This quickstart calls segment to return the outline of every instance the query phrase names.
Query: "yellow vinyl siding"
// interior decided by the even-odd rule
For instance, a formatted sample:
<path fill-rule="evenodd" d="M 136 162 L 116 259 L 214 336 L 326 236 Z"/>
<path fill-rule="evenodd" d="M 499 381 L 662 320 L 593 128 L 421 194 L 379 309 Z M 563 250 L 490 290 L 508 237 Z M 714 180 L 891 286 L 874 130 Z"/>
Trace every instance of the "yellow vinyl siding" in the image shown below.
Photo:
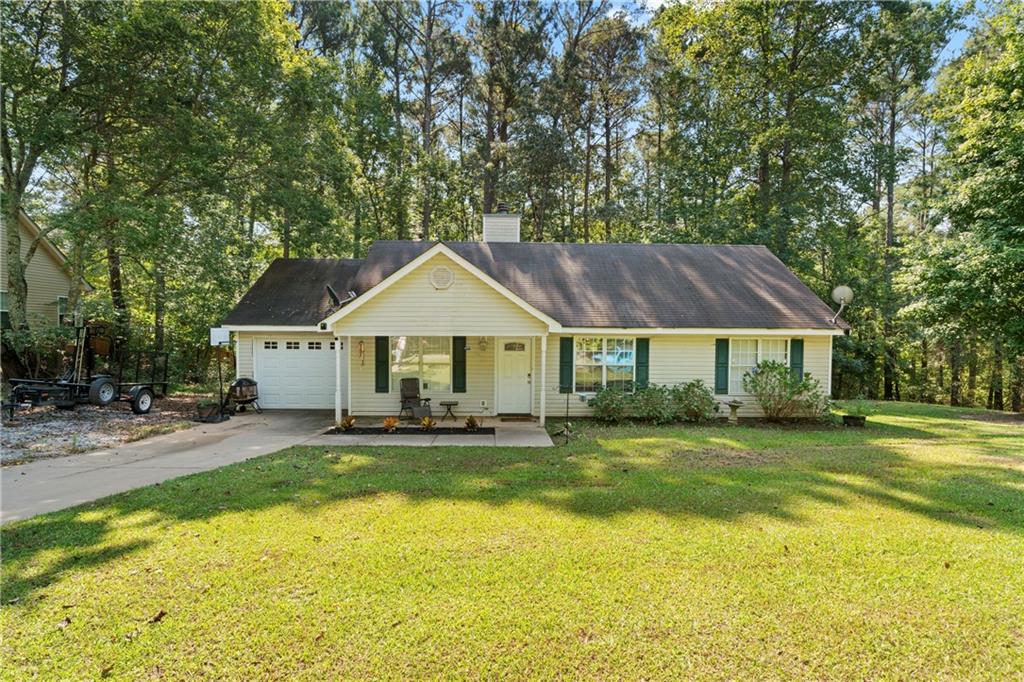
<path fill-rule="evenodd" d="M 437 254 L 359 308 L 333 325 L 336 334 L 372 336 L 378 335 L 475 336 L 516 336 L 543 333 L 546 325 L 443 254 Z M 430 272 L 437 266 L 446 266 L 454 273 L 454 282 L 447 289 L 436 289 L 430 282 Z"/>
<path fill-rule="evenodd" d="M 714 386 L 715 340 L 719 336 L 687 335 L 651 335 L 650 340 L 649 380 L 652 384 L 673 385 L 701 378 L 710 389 Z M 546 400 L 547 416 L 554 417 L 565 415 L 567 395 L 559 393 L 559 336 L 553 335 L 548 338 L 547 374 L 544 380 L 544 388 L 547 392 Z M 824 336 L 794 337 L 804 339 L 804 372 L 818 379 L 826 393 L 830 387 L 829 367 L 830 337 Z M 577 394 L 569 394 L 569 412 L 571 416 L 587 416 L 592 411 Z M 753 417 L 762 414 L 751 396 L 735 396 L 744 403 L 739 415 Z M 539 391 L 534 392 L 534 413 L 539 412 Z M 716 399 L 723 403 L 733 399 L 730 395 L 716 395 Z M 731 338 L 758 338 L 757 335 L 737 335 Z M 538 349 L 535 366 L 540 366 Z M 723 416 L 729 412 L 723 407 Z"/>
<path fill-rule="evenodd" d="M 26 269 L 26 281 L 28 290 L 27 311 L 30 324 L 57 324 L 57 297 L 67 296 L 70 288 L 71 280 L 64 268 L 63 260 L 44 242 L 37 249 Z M 5 220 L 0 235 L 0 289 L 7 291 L 7 221 Z M 34 231 L 26 224 L 23 216 L 18 225 L 21 239 L 21 253 L 23 260 L 33 239 Z"/>
<path fill-rule="evenodd" d="M 455 409 L 455 413 L 461 417 L 471 414 L 480 415 L 494 415 L 494 391 L 496 343 L 494 337 L 486 337 L 487 349 L 482 351 L 479 346 L 480 336 L 467 336 L 466 367 L 466 393 L 424 391 L 423 396 L 431 398 L 433 412 L 437 419 L 445 410 L 438 404 L 443 400 L 454 400 L 460 403 Z M 353 336 L 351 348 L 351 364 L 352 412 L 356 415 L 398 415 L 400 395 L 398 384 L 394 382 L 389 393 L 375 393 L 375 345 L 373 336 Z M 359 341 L 363 341 L 363 354 L 360 358 Z"/>

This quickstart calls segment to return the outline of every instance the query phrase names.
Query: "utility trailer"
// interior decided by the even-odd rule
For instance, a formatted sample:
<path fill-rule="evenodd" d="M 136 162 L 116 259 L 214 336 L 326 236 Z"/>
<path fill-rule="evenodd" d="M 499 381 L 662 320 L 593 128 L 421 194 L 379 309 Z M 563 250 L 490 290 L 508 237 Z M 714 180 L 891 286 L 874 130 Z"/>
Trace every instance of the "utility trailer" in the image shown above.
<path fill-rule="evenodd" d="M 109 336 L 97 335 L 91 326 L 76 327 L 76 345 L 72 348 L 73 360 L 61 376 L 53 379 L 10 379 L 10 399 L 2 406 L 8 417 L 13 418 L 16 408 L 53 405 L 60 409 L 71 410 L 81 404 L 105 406 L 115 402 L 129 402 L 134 414 L 145 414 L 150 411 L 155 399 L 167 395 L 168 353 L 152 351 L 130 351 L 126 345 L 112 342 Z M 96 371 L 96 359 L 106 356 L 107 368 Z"/>

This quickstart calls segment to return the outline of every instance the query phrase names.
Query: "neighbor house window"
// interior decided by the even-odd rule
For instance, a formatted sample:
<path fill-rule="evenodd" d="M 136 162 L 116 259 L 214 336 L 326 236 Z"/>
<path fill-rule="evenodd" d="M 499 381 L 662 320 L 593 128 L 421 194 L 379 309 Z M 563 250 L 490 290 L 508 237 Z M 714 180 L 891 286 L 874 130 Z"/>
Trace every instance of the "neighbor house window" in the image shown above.
<path fill-rule="evenodd" d="M 627 391 L 632 391 L 635 374 L 635 339 L 627 338 L 575 337 L 575 391 L 579 393 L 595 392 L 602 387 L 617 388 Z"/>
<path fill-rule="evenodd" d="M 9 328 L 10 324 L 9 321 L 9 314 L 7 300 L 7 291 L 0 291 L 0 325 L 4 328 Z"/>
<path fill-rule="evenodd" d="M 58 324 L 63 324 L 68 315 L 68 296 L 57 296 L 57 312 Z"/>
<path fill-rule="evenodd" d="M 420 379 L 421 391 L 448 392 L 451 387 L 451 337 L 415 336 L 391 336 L 391 368 L 392 386 L 397 387 L 402 378 L 416 378 Z"/>
<path fill-rule="evenodd" d="M 734 339 L 730 339 L 729 394 L 744 394 L 743 383 L 744 375 L 754 369 L 760 362 L 769 361 L 779 362 L 788 366 L 788 339 Z"/>

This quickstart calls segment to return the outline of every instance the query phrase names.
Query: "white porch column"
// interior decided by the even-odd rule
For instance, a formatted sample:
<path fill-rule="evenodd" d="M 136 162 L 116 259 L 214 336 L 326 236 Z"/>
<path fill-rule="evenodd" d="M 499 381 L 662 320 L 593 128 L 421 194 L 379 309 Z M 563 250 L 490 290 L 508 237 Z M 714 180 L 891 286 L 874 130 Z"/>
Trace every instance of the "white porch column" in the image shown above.
<path fill-rule="evenodd" d="M 349 415 L 353 415 L 352 377 L 352 364 L 351 360 L 352 352 L 352 336 L 346 336 L 346 356 L 347 360 L 346 384 L 347 411 Z"/>
<path fill-rule="evenodd" d="M 343 354 L 342 351 L 342 345 L 340 337 L 335 336 L 336 367 L 335 376 L 336 385 L 335 396 L 335 420 L 336 424 L 340 423 L 342 419 L 341 377 L 342 361 Z"/>
<path fill-rule="evenodd" d="M 539 388 L 540 392 L 539 409 L 540 409 L 539 422 L 541 426 L 545 425 L 546 413 L 546 376 L 547 354 L 547 342 L 548 336 L 545 334 L 540 337 L 540 352 L 541 352 Z"/>

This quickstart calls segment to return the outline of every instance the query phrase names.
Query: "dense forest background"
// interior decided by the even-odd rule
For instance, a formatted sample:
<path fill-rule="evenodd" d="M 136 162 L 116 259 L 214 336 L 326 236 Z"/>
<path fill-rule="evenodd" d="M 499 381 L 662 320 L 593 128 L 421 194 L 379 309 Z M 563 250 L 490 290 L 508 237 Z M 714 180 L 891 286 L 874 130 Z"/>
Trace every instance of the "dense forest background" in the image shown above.
<path fill-rule="evenodd" d="M 1024 376 L 1024 5 L 1019 0 L 974 7 L 936 2 L 686 2 L 651 10 L 598 0 L 549 4 L 529 0 L 384 2 L 39 2 L 2 3 L 2 155 L 4 220 L 25 208 L 70 255 L 74 269 L 96 288 L 86 296 L 71 292 L 90 317 L 110 320 L 136 343 L 171 350 L 184 380 L 202 380 L 210 358 L 206 329 L 216 324 L 273 257 L 360 257 L 375 239 L 476 239 L 482 215 L 504 201 L 523 214 L 524 239 L 539 241 L 639 241 L 766 244 L 825 300 L 835 284 L 852 285 L 857 299 L 845 312 L 854 332 L 836 343 L 835 395 L 945 402 L 1020 410 Z M 11 229 L 11 259 L 6 286 L 15 348 L 37 348 L 61 334 L 25 319 L 23 263 Z M 947 43 L 967 31 L 962 50 L 950 58 Z"/>

